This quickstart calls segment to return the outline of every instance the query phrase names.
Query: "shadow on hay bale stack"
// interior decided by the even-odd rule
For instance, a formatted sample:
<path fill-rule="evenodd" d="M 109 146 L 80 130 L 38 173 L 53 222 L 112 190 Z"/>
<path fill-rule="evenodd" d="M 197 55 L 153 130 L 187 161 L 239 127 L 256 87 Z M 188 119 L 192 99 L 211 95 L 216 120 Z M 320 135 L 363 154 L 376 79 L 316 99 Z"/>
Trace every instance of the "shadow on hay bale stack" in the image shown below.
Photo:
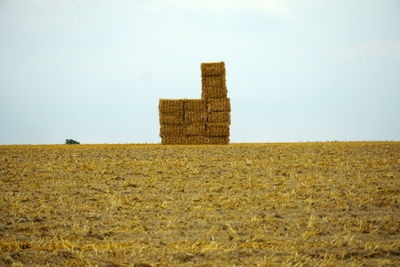
<path fill-rule="evenodd" d="M 223 61 L 216 63 L 201 63 L 202 87 L 202 99 L 180 99 L 174 100 L 164 99 L 160 99 L 159 105 L 160 125 L 160 135 L 162 139 L 162 144 L 171 145 L 189 145 L 212 144 L 229 144 L 230 128 L 230 110 L 231 112 L 230 100 L 227 96 L 226 77 L 225 65 Z"/>

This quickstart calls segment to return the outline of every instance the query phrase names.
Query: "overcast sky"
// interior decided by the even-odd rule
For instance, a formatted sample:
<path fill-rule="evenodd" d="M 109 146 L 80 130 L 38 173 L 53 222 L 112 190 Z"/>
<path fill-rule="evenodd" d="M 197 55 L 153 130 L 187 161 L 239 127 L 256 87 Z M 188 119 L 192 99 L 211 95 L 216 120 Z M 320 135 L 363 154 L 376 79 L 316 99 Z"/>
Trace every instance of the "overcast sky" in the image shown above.
<path fill-rule="evenodd" d="M 201 98 L 200 62 L 226 61 L 228 94 L 232 104 L 231 142 L 269 142 L 369 140 L 400 140 L 400 1 L 396 0 L 124 0 L 116 1 L 94 0 L 0 0 L 0 144 L 44 144 L 63 143 L 67 137 L 86 143 L 159 143 L 158 99 L 163 98 Z"/>

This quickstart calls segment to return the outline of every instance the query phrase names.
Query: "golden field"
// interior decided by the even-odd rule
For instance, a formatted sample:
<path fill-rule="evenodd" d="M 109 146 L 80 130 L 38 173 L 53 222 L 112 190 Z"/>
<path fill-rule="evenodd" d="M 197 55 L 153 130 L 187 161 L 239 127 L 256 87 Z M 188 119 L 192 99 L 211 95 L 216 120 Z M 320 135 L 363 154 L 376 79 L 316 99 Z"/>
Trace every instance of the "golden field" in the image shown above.
<path fill-rule="evenodd" d="M 0 146 L 0 265 L 11 266 L 33 265 L 112 266 L 269 266 L 274 265 L 339 266 L 400 266 L 400 142 L 329 142 L 325 143 L 250 144 L 234 144 L 223 146 L 102 145 L 6 146 Z"/>

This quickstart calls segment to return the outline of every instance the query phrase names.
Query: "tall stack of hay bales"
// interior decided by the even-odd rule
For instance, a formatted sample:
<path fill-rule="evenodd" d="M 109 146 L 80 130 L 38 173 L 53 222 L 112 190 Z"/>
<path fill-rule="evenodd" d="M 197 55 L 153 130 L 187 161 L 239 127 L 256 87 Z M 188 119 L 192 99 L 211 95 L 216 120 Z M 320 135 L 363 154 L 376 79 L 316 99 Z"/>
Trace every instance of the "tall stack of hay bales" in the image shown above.
<path fill-rule="evenodd" d="M 229 144 L 230 126 L 230 110 L 231 112 L 230 100 L 227 96 L 226 77 L 225 65 L 223 61 L 216 63 L 201 63 L 202 85 L 202 99 L 206 100 L 207 104 L 207 120 L 206 129 L 209 144 Z"/>
<path fill-rule="evenodd" d="M 164 99 L 160 99 L 159 105 L 160 123 L 160 135 L 162 139 L 162 144 L 190 145 L 209 144 L 229 144 L 230 126 L 230 110 L 231 112 L 230 100 L 227 96 L 226 78 L 225 65 L 223 61 L 216 63 L 201 63 L 202 83 L 202 99 L 180 99 L 174 100 Z"/>

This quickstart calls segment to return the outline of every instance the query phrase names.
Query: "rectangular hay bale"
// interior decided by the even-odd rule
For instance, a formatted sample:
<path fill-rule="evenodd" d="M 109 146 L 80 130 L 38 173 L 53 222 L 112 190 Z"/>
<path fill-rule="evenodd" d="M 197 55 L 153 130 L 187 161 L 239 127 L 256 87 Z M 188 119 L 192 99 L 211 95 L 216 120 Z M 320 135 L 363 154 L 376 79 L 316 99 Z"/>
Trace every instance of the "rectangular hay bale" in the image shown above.
<path fill-rule="evenodd" d="M 227 98 L 227 89 L 222 87 L 207 87 L 203 86 L 202 89 L 202 99 L 222 99 Z"/>
<path fill-rule="evenodd" d="M 201 66 L 201 70 L 202 76 L 206 76 L 221 75 L 225 75 L 226 71 L 225 70 L 225 63 L 223 62 L 216 62 L 212 63 L 202 63 Z"/>
<path fill-rule="evenodd" d="M 209 112 L 208 115 L 207 122 L 212 123 L 230 123 L 230 112 Z"/>
<path fill-rule="evenodd" d="M 207 119 L 207 113 L 204 109 L 204 111 L 192 112 L 193 111 L 187 112 L 185 112 L 184 117 L 184 123 L 187 124 L 204 123 L 206 123 Z"/>
<path fill-rule="evenodd" d="M 185 128 L 183 124 L 176 125 L 174 124 L 161 124 L 160 127 L 160 135 L 161 137 L 166 136 L 183 136 L 184 134 L 184 130 Z"/>
<path fill-rule="evenodd" d="M 217 87 L 226 88 L 226 80 L 225 76 L 221 75 L 217 75 L 219 76 L 206 76 L 202 77 L 202 86 L 207 87 Z"/>
<path fill-rule="evenodd" d="M 219 137 L 221 136 L 209 136 L 207 142 L 208 140 L 208 144 L 225 145 L 229 144 L 230 140 L 231 139 L 227 136 Z"/>
<path fill-rule="evenodd" d="M 184 102 L 184 111 L 187 112 L 193 112 L 202 111 L 206 111 L 207 105 L 207 104 L 206 100 L 202 99 L 186 99 Z"/>
<path fill-rule="evenodd" d="M 206 131 L 208 136 L 225 136 L 225 137 L 230 135 L 230 128 L 229 123 L 207 123 L 206 127 Z"/>
<path fill-rule="evenodd" d="M 210 112 L 230 112 L 231 110 L 230 98 L 224 98 L 222 99 L 208 99 L 207 102 L 207 111 Z"/>
<path fill-rule="evenodd" d="M 188 145 L 203 145 L 208 144 L 208 137 L 204 136 L 187 136 L 185 139 L 185 144 Z"/>
<path fill-rule="evenodd" d="M 185 137 L 181 136 L 162 136 L 161 144 L 166 145 L 182 145 L 186 144 L 186 142 Z"/>
<path fill-rule="evenodd" d="M 191 124 L 185 125 L 184 131 L 184 135 L 187 136 L 201 136 L 206 135 L 206 128 L 205 123 L 201 123 L 203 124 Z"/>
<path fill-rule="evenodd" d="M 159 102 L 159 112 L 162 113 L 183 113 L 184 111 L 184 100 L 180 99 L 160 99 Z"/>
<path fill-rule="evenodd" d="M 178 112 L 180 113 L 161 113 L 159 114 L 159 118 L 160 124 L 183 124 L 184 122 L 184 113 L 182 112 Z"/>

